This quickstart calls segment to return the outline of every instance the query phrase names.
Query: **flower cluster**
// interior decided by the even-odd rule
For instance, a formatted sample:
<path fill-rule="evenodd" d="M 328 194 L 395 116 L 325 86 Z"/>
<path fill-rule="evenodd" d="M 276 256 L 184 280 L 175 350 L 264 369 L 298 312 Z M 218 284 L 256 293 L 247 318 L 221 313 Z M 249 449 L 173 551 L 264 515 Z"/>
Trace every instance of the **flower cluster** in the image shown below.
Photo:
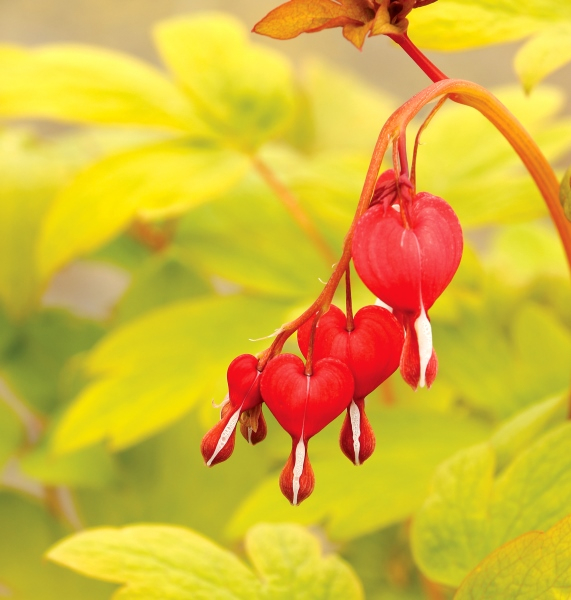
<path fill-rule="evenodd" d="M 304 314 L 296 328 L 299 350 L 306 360 L 289 353 L 280 354 L 286 337 L 256 357 L 247 353 L 238 357 L 228 367 L 228 394 L 222 406 L 221 419 L 203 438 L 201 449 L 206 465 L 211 466 L 227 459 L 233 451 L 237 425 L 248 443 L 255 444 L 265 439 L 267 429 L 262 410 L 264 402 L 292 440 L 292 450 L 280 477 L 280 489 L 294 506 L 312 494 L 315 480 L 307 452 L 309 440 L 346 410 L 340 436 L 341 451 L 357 466 L 370 457 L 375 447 L 375 437 L 365 412 L 365 398 L 399 368 L 404 379 L 413 388 L 431 386 L 436 376 L 438 364 L 432 344 L 432 333 L 428 311 L 450 282 L 460 263 L 463 244 L 462 231 L 455 213 L 443 199 L 424 192 L 416 194 L 407 177 L 388 170 L 379 177 L 369 208 L 356 224 L 352 241 L 351 254 L 355 268 L 363 282 L 378 299 L 377 304 L 363 307 L 353 317 L 348 268 L 346 273 L 347 293 L 347 312 L 328 302 Z"/>

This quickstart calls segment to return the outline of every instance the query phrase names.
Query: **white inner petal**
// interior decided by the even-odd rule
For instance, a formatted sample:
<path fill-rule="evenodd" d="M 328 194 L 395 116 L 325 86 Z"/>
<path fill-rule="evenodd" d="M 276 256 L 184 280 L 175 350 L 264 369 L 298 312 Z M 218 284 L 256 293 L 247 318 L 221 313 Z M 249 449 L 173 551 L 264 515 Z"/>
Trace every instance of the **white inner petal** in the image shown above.
<path fill-rule="evenodd" d="M 211 457 L 207 463 L 208 466 L 210 466 L 217 455 L 224 447 L 230 438 L 232 433 L 234 430 L 238 421 L 240 415 L 240 411 L 238 409 L 232 416 L 223 430 L 215 449 Z"/>
<path fill-rule="evenodd" d="M 378 298 L 376 298 L 375 303 L 376 306 L 380 306 L 386 309 L 390 312 L 393 313 L 393 308 L 391 307 L 380 299 Z"/>
<path fill-rule="evenodd" d="M 252 433 L 253 431 L 252 427 L 248 427 L 248 443 L 251 444 L 252 444 Z"/>
<path fill-rule="evenodd" d="M 360 464 L 359 458 L 360 448 L 360 412 L 358 407 L 354 401 L 352 401 L 349 410 L 351 424 L 353 436 L 353 445 L 355 457 L 355 464 L 358 465 Z"/>
<path fill-rule="evenodd" d="M 424 387 L 426 383 L 426 370 L 432 354 L 432 333 L 430 321 L 429 321 L 425 312 L 424 307 L 422 306 L 420 315 L 416 320 L 414 324 L 415 330 L 417 335 L 418 343 L 420 366 L 420 375 L 419 386 Z"/>
<path fill-rule="evenodd" d="M 300 487 L 300 478 L 303 472 L 303 469 L 306 451 L 305 450 L 305 445 L 302 438 L 298 443 L 296 447 L 295 454 L 295 461 L 293 471 L 293 480 L 292 484 L 293 494 L 293 505 L 297 505 L 298 494 Z"/>

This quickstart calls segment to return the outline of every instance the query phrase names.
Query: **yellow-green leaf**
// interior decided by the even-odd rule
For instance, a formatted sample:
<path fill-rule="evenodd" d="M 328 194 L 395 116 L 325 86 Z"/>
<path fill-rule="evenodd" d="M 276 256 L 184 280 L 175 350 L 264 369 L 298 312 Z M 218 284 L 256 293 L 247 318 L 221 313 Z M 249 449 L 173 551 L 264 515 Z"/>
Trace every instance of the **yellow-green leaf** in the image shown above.
<path fill-rule="evenodd" d="M 528 415 L 518 417 L 487 444 L 481 444 L 457 454 L 439 467 L 433 480 L 432 491 L 414 520 L 412 532 L 412 544 L 417 564 L 430 579 L 453 586 L 458 586 L 466 575 L 496 548 L 531 530 L 546 530 L 567 514 L 571 496 L 571 424 L 565 421 L 565 411 L 554 411 L 553 400 L 539 410 L 536 406 L 529 409 Z M 533 433 L 539 434 L 541 430 L 547 431 L 530 443 Z"/>
<path fill-rule="evenodd" d="M 264 584 L 262 598 L 270 600 L 359 600 L 364 598 L 361 585 L 350 566 L 333 554 L 323 555 L 323 550 L 318 539 L 297 525 L 259 524 L 251 529 L 246 536 L 245 542 L 246 552 Z"/>
<path fill-rule="evenodd" d="M 0 301 L 13 317 L 21 318 L 35 306 L 39 297 L 40 285 L 36 261 L 36 245 L 42 220 L 66 174 L 68 164 L 47 144 L 43 144 L 24 131 L 3 131 L 0 136 Z"/>
<path fill-rule="evenodd" d="M 213 13 L 190 18 L 176 18 L 159 24 L 155 30 L 155 37 L 161 55 L 193 102 L 200 117 L 220 134 L 231 138 L 242 147 L 253 148 L 281 133 L 292 119 L 294 106 L 294 91 L 291 66 L 283 56 L 268 48 L 249 42 L 246 30 L 240 22 L 227 15 Z"/>
<path fill-rule="evenodd" d="M 89 530 L 66 539 L 48 551 L 47 557 L 51 560 L 88 576 L 110 582 L 126 584 L 120 593 L 123 600 L 189 600 L 199 598 L 214 598 L 221 600 L 254 600 L 260 597 L 260 584 L 251 571 L 231 553 L 217 546 L 206 538 L 190 530 L 179 527 L 152 525 L 139 525 L 120 529 L 104 528 Z"/>
<path fill-rule="evenodd" d="M 571 517 L 570 515 L 545 532 L 533 531 L 526 533 L 496 550 L 474 569 L 464 581 L 455 596 L 455 600 L 481 600 L 490 599 L 515 600 L 550 600 L 568 598 L 571 585 Z"/>
<path fill-rule="evenodd" d="M 520 51 L 516 59 L 516 68 L 524 85 L 528 89 L 552 71 L 571 60 L 571 44 L 569 39 L 571 28 L 571 4 L 557 0 L 497 0 L 492 2 L 487 0 L 440 0 L 425 9 L 415 11 L 410 17 L 410 34 L 415 43 L 427 49 L 442 50 L 461 50 L 522 39 L 534 36 Z"/>
<path fill-rule="evenodd" d="M 84 123 L 152 126 L 205 134 L 205 128 L 196 117 L 191 104 L 182 92 L 161 73 L 152 67 L 138 60 L 114 51 L 77 45 L 55 45 L 28 51 L 16 57 L 13 52 L 8 56 L 0 84 L 0 115 L 6 117 L 37 117 Z"/>
<path fill-rule="evenodd" d="M 195 146 L 180 140 L 150 145 L 107 157 L 82 171 L 62 190 L 45 218 L 39 244 L 39 264 L 43 278 L 47 277 L 70 260 L 82 254 L 95 249 L 119 233 L 137 214 L 146 219 L 162 218 L 179 214 L 226 191 L 242 177 L 248 167 L 247 157 L 232 151 L 209 146 Z"/>
<path fill-rule="evenodd" d="M 562 66 L 571 61 L 571 22 L 557 27 L 551 27 L 539 33 L 533 37 L 519 50 L 515 58 L 515 68 L 526 91 L 530 91 L 534 86 L 548 75 Z"/>
<path fill-rule="evenodd" d="M 316 538 L 297 525 L 258 525 L 249 532 L 246 539 L 246 551 L 256 570 L 256 574 L 234 555 L 189 529 L 157 525 L 139 525 L 119 529 L 105 528 L 89 530 L 75 535 L 61 542 L 49 551 L 47 558 L 88 576 L 125 585 L 118 594 L 126 600 L 196 600 L 200 599 L 235 600 L 363 600 L 362 586 L 350 567 L 335 555 L 323 556 L 321 546 Z"/>
<path fill-rule="evenodd" d="M 560 188 L 560 201 L 565 213 L 566 217 L 571 221 L 571 166 L 566 172 L 562 180 Z"/>
<path fill-rule="evenodd" d="M 269 342 L 249 343 L 248 338 L 260 338 L 270 333 L 283 322 L 287 307 L 280 303 L 235 296 L 222 298 L 213 297 L 171 305 L 153 312 L 117 330 L 102 341 L 87 360 L 87 369 L 97 379 L 82 391 L 64 415 L 55 435 L 55 449 L 60 452 L 68 452 L 106 439 L 114 449 L 125 448 L 157 432 L 179 418 L 199 400 L 209 401 L 220 380 L 224 380 L 228 364 L 237 354 L 261 351 Z"/>

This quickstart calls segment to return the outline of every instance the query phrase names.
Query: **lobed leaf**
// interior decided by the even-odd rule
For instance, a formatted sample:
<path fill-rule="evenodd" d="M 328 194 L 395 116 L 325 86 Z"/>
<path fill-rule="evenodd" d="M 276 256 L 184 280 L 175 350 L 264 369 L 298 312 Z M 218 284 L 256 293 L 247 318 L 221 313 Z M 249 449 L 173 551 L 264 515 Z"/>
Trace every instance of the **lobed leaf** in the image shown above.
<path fill-rule="evenodd" d="M 175 18 L 158 24 L 155 29 L 155 39 L 161 56 L 172 71 L 202 120 L 213 131 L 249 151 L 282 133 L 293 117 L 294 103 L 293 79 L 291 65 L 283 56 L 267 48 L 251 44 L 241 23 L 227 15 L 214 13 L 187 18 Z"/>
<path fill-rule="evenodd" d="M 550 600 L 554 598 L 565 598 L 571 585 L 571 517 L 566 517 L 545 532 L 535 531 L 524 534 L 496 550 L 481 563 L 467 576 L 454 597 L 455 600 L 471 600 L 479 598 L 502 598 L 502 600 Z"/>
<path fill-rule="evenodd" d="M 66 453 L 106 439 L 114 450 L 128 447 L 164 428 L 182 416 L 200 399 L 211 398 L 211 392 L 224 376 L 228 363 L 238 354 L 260 350 L 264 347 L 246 342 L 251 337 L 267 335 L 283 322 L 287 306 L 278 302 L 238 296 L 210 297 L 174 304 L 154 311 L 116 330 L 97 346 L 87 361 L 88 372 L 97 378 L 83 390 L 64 414 L 54 436 L 54 448 L 59 453 Z"/>
<path fill-rule="evenodd" d="M 125 600 L 139 598 L 162 598 L 172 600 L 192 600 L 215 598 L 222 600 L 295 598 L 301 600 L 358 600 L 363 598 L 361 586 L 350 567 L 335 556 L 322 557 L 320 546 L 316 539 L 296 525 L 259 525 L 250 531 L 246 540 L 246 550 L 256 569 L 256 575 L 231 553 L 218 547 L 207 539 L 187 529 L 156 525 L 138 525 L 120 529 L 102 528 L 80 533 L 61 542 L 48 552 L 48 559 L 95 578 L 125 584 L 119 593 Z"/>
<path fill-rule="evenodd" d="M 570 424 L 566 423 L 564 410 L 558 410 L 553 401 L 547 401 L 542 408 L 532 406 L 528 413 L 507 424 L 488 444 L 482 444 L 460 452 L 439 467 L 433 480 L 431 493 L 416 516 L 412 530 L 412 544 L 416 562 L 429 578 L 451 586 L 458 586 L 466 575 L 496 548 L 524 533 L 535 529 L 544 530 L 553 525 L 566 514 L 571 495 L 570 458 Z M 531 443 L 532 436 L 542 430 L 544 434 Z"/>
<path fill-rule="evenodd" d="M 248 158 L 233 151 L 212 146 L 198 147 L 189 142 L 179 140 L 150 145 L 109 156 L 83 170 L 60 193 L 46 216 L 40 236 L 38 253 L 40 270 L 44 280 L 71 259 L 95 249 L 119 233 L 137 215 L 145 219 L 156 219 L 179 214 L 222 193 L 234 185 L 243 175 L 248 167 Z"/>
<path fill-rule="evenodd" d="M 195 115 L 191 104 L 181 91 L 157 70 L 135 59 L 117 52 L 77 45 L 54 45 L 28 51 L 23 51 L 16 57 L 12 51 L 3 67 L 3 77 L 0 83 L 0 115 L 4 117 L 38 117 L 84 123 L 146 126 L 171 129 L 204 135 L 208 133 Z"/>
<path fill-rule="evenodd" d="M 525 0 L 518 2 L 511 0 L 500 0 L 493 2 L 486 0 L 440 0 L 428 8 L 414 12 L 409 31 L 412 39 L 422 47 L 435 50 L 461 50 L 533 37 L 519 50 L 515 60 L 515 67 L 526 90 L 530 89 L 548 74 L 571 60 L 571 5 L 555 0 Z"/>

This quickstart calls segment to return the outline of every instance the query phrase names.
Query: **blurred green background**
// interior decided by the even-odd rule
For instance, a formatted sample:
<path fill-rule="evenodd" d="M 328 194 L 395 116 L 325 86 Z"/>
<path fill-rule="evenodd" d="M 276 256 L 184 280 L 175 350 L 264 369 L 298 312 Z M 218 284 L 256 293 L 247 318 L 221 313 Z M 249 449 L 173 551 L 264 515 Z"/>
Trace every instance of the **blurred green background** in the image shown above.
<path fill-rule="evenodd" d="M 233 552 L 262 575 L 262 559 L 282 539 L 286 550 L 265 565 L 272 577 L 282 568 L 284 582 L 260 597 L 403 600 L 451 598 L 465 576 L 496 549 L 527 531 L 549 529 L 566 516 L 571 495 L 565 400 L 571 357 L 571 295 L 564 255 L 537 190 L 509 146 L 480 115 L 462 106 L 446 105 L 423 136 L 418 165 L 418 187 L 444 197 L 456 210 L 465 232 L 466 248 L 458 275 L 430 312 L 441 369 L 433 389 L 412 393 L 396 374 L 368 399 L 368 412 L 377 436 L 377 452 L 358 470 L 338 450 L 339 419 L 310 442 L 317 489 L 301 507 L 291 508 L 276 483 L 291 441 L 268 413 L 269 439 L 253 449 L 237 438 L 234 457 L 213 469 L 205 469 L 198 449 L 201 438 L 220 416 L 211 403 L 225 397 L 225 369 L 235 355 L 264 349 L 273 330 L 302 312 L 321 291 L 353 215 L 378 130 L 400 103 L 427 84 L 425 76 L 385 37 L 368 39 L 362 54 L 342 39 L 338 29 L 281 43 L 248 34 L 253 24 L 274 6 L 274 2 L 0 1 L 0 572 L 0 597 L 27 600 L 107 599 L 117 586 L 84 578 L 42 557 L 66 536 L 85 528 L 161 523 L 191 528 Z M 521 41 L 498 46 L 482 40 L 478 50 L 427 54 L 447 73 L 491 87 L 533 135 L 560 177 L 571 153 L 570 65 L 562 66 L 526 96 L 512 66 Z M 53 552 L 50 559 L 97 579 L 136 586 L 124 598 L 192 598 L 192 584 L 207 597 L 224 598 L 236 567 L 227 553 L 210 557 L 223 563 L 219 581 L 200 589 L 216 565 L 209 562 L 182 593 L 146 587 L 145 574 L 112 570 L 135 559 L 112 531 L 108 537 L 78 537 Z M 132 531 L 135 549 L 147 543 L 150 556 L 169 556 L 179 538 L 182 558 L 193 563 L 208 550 L 188 534 L 151 529 Z M 274 182 L 259 167 L 260 162 L 291 192 L 323 243 L 308 235 L 286 208 Z M 296 561 L 282 565 L 289 552 L 303 562 L 307 580 L 338 582 L 306 594 Z M 375 301 L 355 276 L 355 301 L 358 307 Z M 310 529 L 267 529 L 267 523 L 300 523 Z M 423 29 L 425 39 L 440 22 L 437 17 Z M 342 557 L 320 564 L 322 551 Z M 569 27 L 571 16 L 564 14 L 558 27 Z M 512 41 L 526 33 L 500 32 Z M 165 566 L 166 582 L 177 576 Z M 204 17 L 203 10 L 225 12 Z M 543 32 L 545 19 L 533 22 Z"/>

